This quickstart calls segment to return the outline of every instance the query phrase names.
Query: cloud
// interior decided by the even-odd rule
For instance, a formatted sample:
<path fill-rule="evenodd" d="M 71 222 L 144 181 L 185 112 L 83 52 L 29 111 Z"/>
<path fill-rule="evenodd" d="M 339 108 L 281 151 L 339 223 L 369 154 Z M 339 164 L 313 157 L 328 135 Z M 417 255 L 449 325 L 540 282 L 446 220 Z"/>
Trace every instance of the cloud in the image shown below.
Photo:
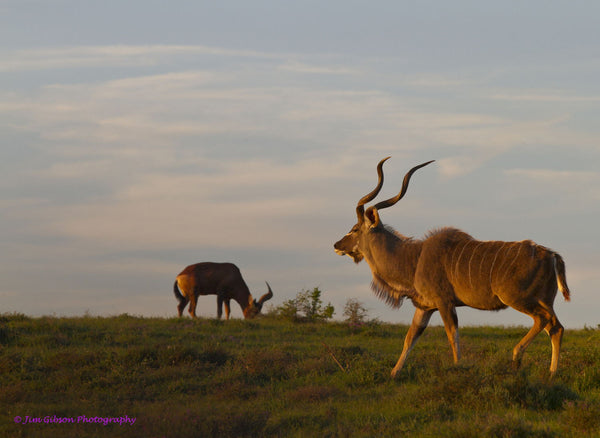
<path fill-rule="evenodd" d="M 36 132 L 65 151 L 72 144 L 86 144 L 111 156 L 134 157 L 142 150 L 149 157 L 169 160 L 158 148 L 171 148 L 193 141 L 216 152 L 240 142 L 253 154 L 285 148 L 301 151 L 300 144 L 315 150 L 334 147 L 354 151 L 415 151 L 433 144 L 445 149 L 441 162 L 443 175 L 454 176 L 470 172 L 494 157 L 520 145 L 537 142 L 552 144 L 571 141 L 592 145 L 596 136 L 579 132 L 576 136 L 565 125 L 570 116 L 562 114 L 536 119 L 515 117 L 509 113 L 468 111 L 429 104 L 421 99 L 396 93 L 385 86 L 363 82 L 357 86 L 361 64 L 327 64 L 313 57 L 223 49 L 218 47 L 150 45 L 146 46 L 114 46 L 74 47 L 14 52 L 8 59 L 37 59 L 42 63 L 58 59 L 67 67 L 78 61 L 91 64 L 147 61 L 165 64 L 169 56 L 184 57 L 195 54 L 202 56 L 225 56 L 241 60 L 244 69 L 225 68 L 174 70 L 164 73 L 139 75 L 126 70 L 119 79 L 46 85 L 35 95 L 8 94 L 0 106 L 0 112 L 8 117 L 11 128 Z M 463 90 L 480 95 L 483 84 L 471 91 L 450 75 L 425 73 L 421 76 L 407 74 L 400 82 L 414 90 L 425 87 Z M 356 76 L 348 86 L 326 87 L 313 77 L 321 75 Z M 289 76 L 297 73 L 304 74 L 302 82 Z M 277 63 L 256 64 L 276 57 Z M 218 137 L 219 146 L 206 145 Z"/>
<path fill-rule="evenodd" d="M 423 88 L 440 89 L 445 91 L 459 87 L 463 88 L 473 82 L 470 82 L 462 76 L 458 78 L 440 74 L 428 73 L 429 74 L 409 75 L 404 78 L 404 81 L 407 86 L 418 88 Z"/>
<path fill-rule="evenodd" d="M 266 59 L 278 59 L 281 55 L 249 50 L 238 50 L 198 45 L 110 45 L 108 46 L 79 46 L 18 50 L 8 50 L 0 51 L 0 72 L 38 71 L 56 69 L 64 69 L 105 67 L 109 65 L 114 67 L 158 65 L 167 58 L 177 57 L 204 56 L 236 57 Z"/>
<path fill-rule="evenodd" d="M 600 96 L 585 96 L 574 94 L 565 90 L 533 90 L 511 91 L 507 91 L 500 93 L 491 94 L 489 98 L 496 100 L 500 100 L 522 102 L 561 103 L 594 103 L 600 101 Z"/>
<path fill-rule="evenodd" d="M 290 234 L 290 225 L 294 224 L 293 218 L 303 219 L 318 203 L 309 198 L 285 197 L 239 202 L 204 203 L 196 199 L 190 201 L 172 200 L 125 202 L 110 202 L 83 204 L 62 208 L 58 211 L 52 208 L 40 209 L 47 219 L 40 227 L 40 232 L 58 235 L 69 240 L 93 245 L 101 252 L 111 248 L 122 251 L 135 249 L 144 250 L 215 247 L 224 248 L 286 248 L 292 247 L 306 249 L 314 247 L 318 238 L 294 233 Z"/>
<path fill-rule="evenodd" d="M 600 178 L 600 174 L 596 172 L 586 171 L 574 171 L 543 169 L 527 169 L 518 168 L 505 171 L 510 176 L 520 177 L 543 183 L 551 183 L 557 185 L 562 185 L 567 182 L 582 185 L 588 185 L 598 183 Z"/>
<path fill-rule="evenodd" d="M 36 206 L 37 212 L 46 219 L 30 226 L 35 233 L 58 236 L 69 241 L 78 241 L 93 245 L 101 252 L 109 248 L 157 250 L 163 248 L 219 247 L 238 248 L 285 248 L 309 249 L 319 245 L 324 240 L 322 235 L 310 230 L 319 212 L 326 211 L 332 203 L 327 188 L 329 181 L 340 178 L 344 165 L 321 160 L 276 166 L 264 161 L 245 162 L 233 161 L 220 164 L 217 172 L 159 173 L 143 173 L 128 184 L 118 187 L 113 195 L 62 206 L 49 204 Z"/>
<path fill-rule="evenodd" d="M 441 175 L 450 178 L 452 178 L 470 173 L 481 166 L 488 160 L 490 159 L 489 154 L 479 154 L 470 156 L 466 155 L 441 159 L 438 163 Z"/>
<path fill-rule="evenodd" d="M 341 66 L 322 66 L 313 64 L 309 64 L 296 61 L 289 61 L 277 67 L 279 70 L 292 72 L 313 74 L 332 75 L 354 75 L 361 74 L 360 70 Z"/>
<path fill-rule="evenodd" d="M 528 169 L 516 168 L 505 171 L 506 176 L 515 184 L 522 183 L 523 187 L 519 193 L 522 195 L 540 190 L 532 186 L 544 187 L 554 194 L 561 194 L 562 198 L 572 204 L 573 202 L 586 204 L 590 201 L 595 201 L 600 200 L 600 173 L 591 171 L 553 170 L 555 169 Z"/>

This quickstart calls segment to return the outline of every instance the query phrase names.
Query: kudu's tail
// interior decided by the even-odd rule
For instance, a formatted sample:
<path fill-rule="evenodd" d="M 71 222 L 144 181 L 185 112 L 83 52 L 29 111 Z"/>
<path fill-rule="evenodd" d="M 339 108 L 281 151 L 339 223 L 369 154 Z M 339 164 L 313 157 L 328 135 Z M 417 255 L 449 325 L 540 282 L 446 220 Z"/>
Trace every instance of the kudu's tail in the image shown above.
<path fill-rule="evenodd" d="M 173 292 L 176 298 L 180 303 L 185 301 L 185 299 L 181 294 L 178 287 L 178 283 L 177 280 L 175 280 L 173 288 Z"/>
<path fill-rule="evenodd" d="M 560 255 L 554 252 L 555 270 L 558 287 L 562 293 L 566 301 L 570 301 L 570 291 L 567 285 L 566 278 L 565 264 L 564 261 Z"/>

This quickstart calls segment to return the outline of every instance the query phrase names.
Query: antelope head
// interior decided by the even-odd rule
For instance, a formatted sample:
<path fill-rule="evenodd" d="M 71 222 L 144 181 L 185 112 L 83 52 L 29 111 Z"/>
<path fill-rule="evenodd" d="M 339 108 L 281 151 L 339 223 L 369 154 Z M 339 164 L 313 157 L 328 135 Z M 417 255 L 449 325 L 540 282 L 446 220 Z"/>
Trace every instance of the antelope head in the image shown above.
<path fill-rule="evenodd" d="M 417 170 L 433 162 L 434 160 L 424 163 L 414 167 L 405 175 L 401 191 L 396 196 L 378 203 L 373 206 L 369 207 L 365 210 L 364 205 L 372 200 L 377 196 L 383 185 L 384 178 L 382 168 L 384 162 L 391 157 L 388 157 L 381 160 L 377 166 L 378 182 L 375 188 L 369 193 L 360 199 L 356 208 L 357 222 L 343 238 L 334 244 L 335 252 L 340 255 L 347 255 L 353 259 L 356 264 L 362 261 L 365 255 L 369 251 L 367 243 L 379 232 L 383 229 L 380 219 L 378 211 L 384 208 L 390 207 L 394 205 L 406 194 L 411 176 Z"/>
<path fill-rule="evenodd" d="M 264 302 L 272 298 L 273 297 L 273 293 L 268 282 L 266 282 L 268 289 L 268 293 L 264 294 L 258 301 L 250 295 L 248 301 L 248 305 L 243 311 L 244 316 L 247 320 L 255 317 L 261 312 Z"/>

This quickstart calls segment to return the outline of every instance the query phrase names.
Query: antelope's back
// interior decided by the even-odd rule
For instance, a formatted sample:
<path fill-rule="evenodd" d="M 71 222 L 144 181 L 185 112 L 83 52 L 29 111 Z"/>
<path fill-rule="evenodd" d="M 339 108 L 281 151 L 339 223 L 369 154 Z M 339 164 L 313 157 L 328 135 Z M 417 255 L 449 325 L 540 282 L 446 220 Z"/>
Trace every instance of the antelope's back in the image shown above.
<path fill-rule="evenodd" d="M 236 265 L 229 263 L 203 262 L 187 266 L 177 277 L 177 281 L 180 287 L 188 291 L 195 290 L 201 293 L 214 293 L 215 290 L 232 281 L 240 275 L 239 270 Z"/>

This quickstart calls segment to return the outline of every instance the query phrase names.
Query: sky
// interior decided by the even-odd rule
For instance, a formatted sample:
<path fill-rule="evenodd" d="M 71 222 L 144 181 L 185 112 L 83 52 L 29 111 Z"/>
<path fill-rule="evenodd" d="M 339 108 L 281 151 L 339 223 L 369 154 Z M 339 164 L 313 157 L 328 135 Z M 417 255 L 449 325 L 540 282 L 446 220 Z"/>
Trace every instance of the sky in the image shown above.
<path fill-rule="evenodd" d="M 128 314 L 147 316 L 175 317 L 174 278 L 187 265 L 204 261 L 228 261 L 237 264 L 254 295 L 263 295 L 268 280 L 276 296 L 268 303 L 276 307 L 302 290 L 320 287 L 323 301 L 333 303 L 338 320 L 349 297 L 363 302 L 372 319 L 409 324 L 414 310 L 409 300 L 399 310 L 386 307 L 371 291 L 369 266 L 335 254 L 332 245 L 354 225 L 356 201 L 375 186 L 377 161 L 389 155 L 380 200 L 398 193 L 406 170 L 429 159 L 437 161 L 414 175 L 406 198 L 381 213 L 382 221 L 408 236 L 420 238 L 433 229 L 453 225 L 482 240 L 533 240 L 557 251 L 565 258 L 572 301 L 566 304 L 559 292 L 554 307 L 565 328 L 595 327 L 600 324 L 600 255 L 597 222 L 600 211 L 600 33 L 597 29 L 600 3 L 591 1 L 484 2 L 480 1 L 276 1 L 272 0 L 172 1 L 0 0 L 0 312 L 63 316 Z M 460 325 L 531 325 L 531 318 L 516 311 L 488 312 L 459 308 Z M 200 297 L 197 314 L 210 317 L 216 316 L 216 298 Z M 242 317 L 240 308 L 232 304 L 232 317 Z"/>

